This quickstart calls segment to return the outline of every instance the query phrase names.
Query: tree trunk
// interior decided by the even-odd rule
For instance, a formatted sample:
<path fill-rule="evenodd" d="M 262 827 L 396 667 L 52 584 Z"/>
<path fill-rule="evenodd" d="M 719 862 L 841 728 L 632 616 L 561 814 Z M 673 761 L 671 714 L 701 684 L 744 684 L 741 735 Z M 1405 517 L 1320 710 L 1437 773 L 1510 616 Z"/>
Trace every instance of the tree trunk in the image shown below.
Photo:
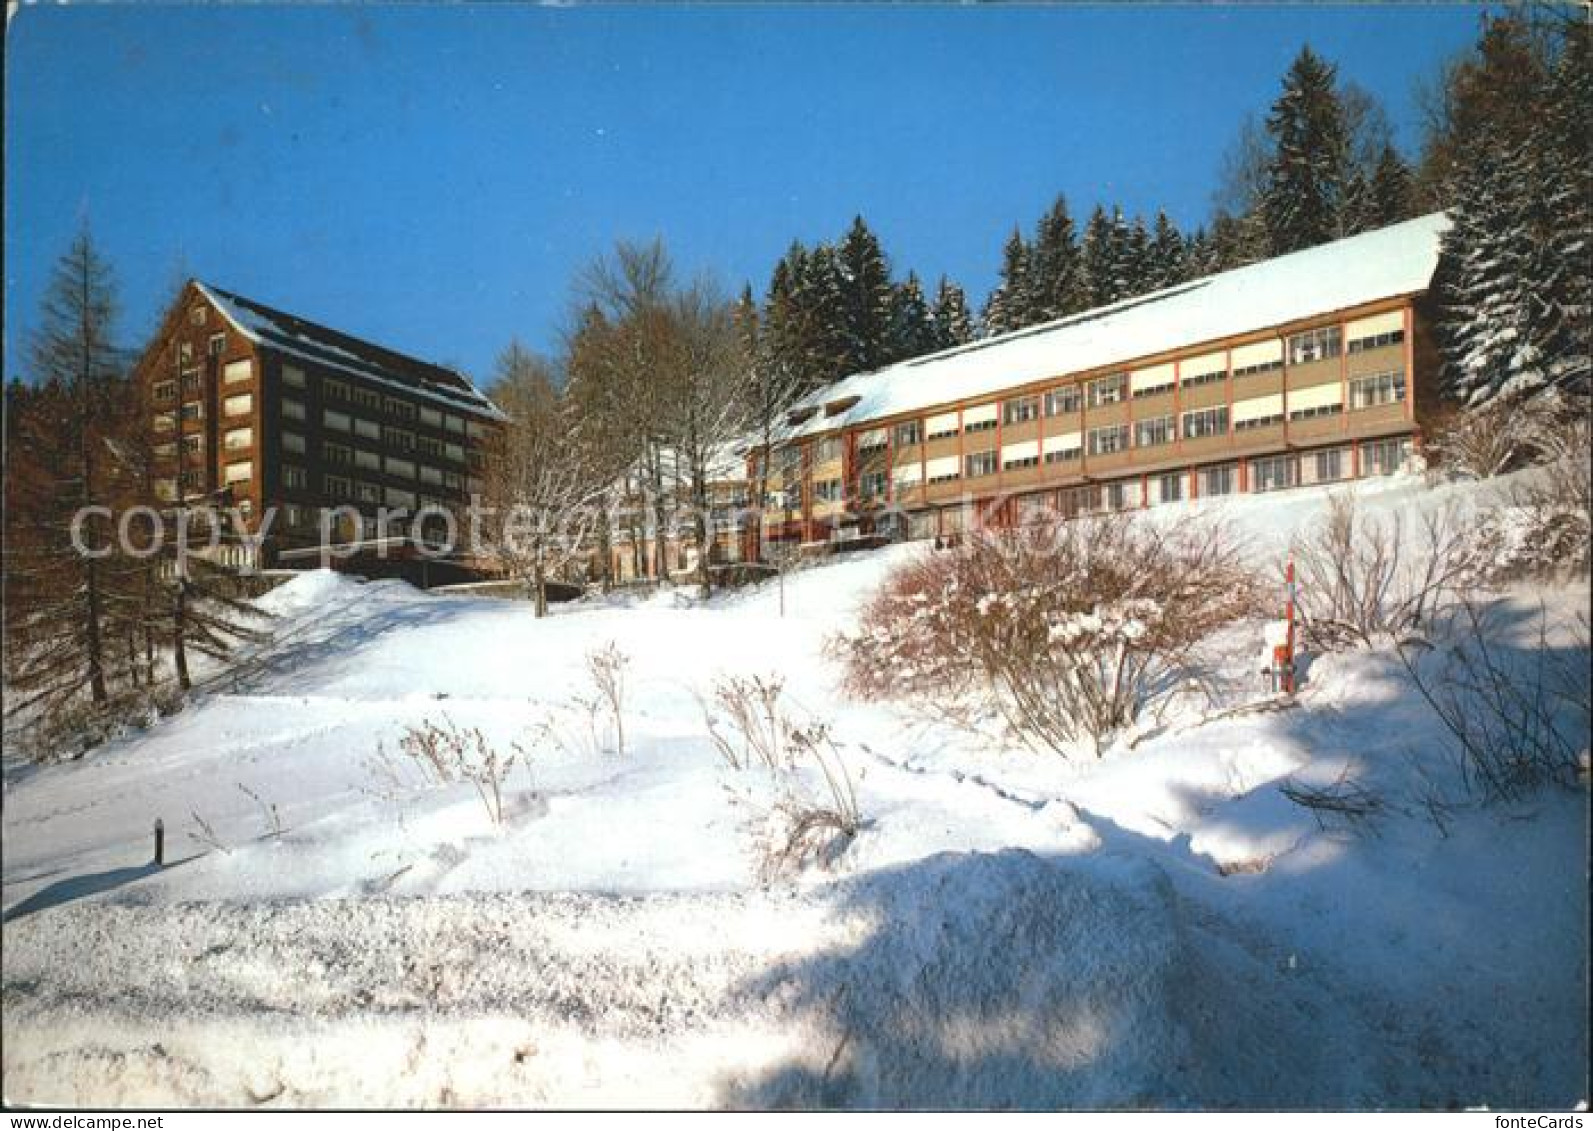
<path fill-rule="evenodd" d="M 192 689 L 186 658 L 185 644 L 186 628 L 186 594 L 184 582 L 178 577 L 173 600 L 173 660 L 180 688 L 185 691 Z"/>
<path fill-rule="evenodd" d="M 548 610 L 546 573 L 544 563 L 540 554 L 536 556 L 533 566 L 533 581 L 535 593 L 535 615 L 539 618 L 546 616 Z"/>

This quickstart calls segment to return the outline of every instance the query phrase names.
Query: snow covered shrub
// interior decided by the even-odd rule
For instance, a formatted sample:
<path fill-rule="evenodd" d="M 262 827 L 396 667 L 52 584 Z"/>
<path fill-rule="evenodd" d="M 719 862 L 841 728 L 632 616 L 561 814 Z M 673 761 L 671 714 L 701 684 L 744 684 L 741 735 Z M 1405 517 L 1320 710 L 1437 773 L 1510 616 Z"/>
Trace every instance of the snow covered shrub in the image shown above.
<path fill-rule="evenodd" d="M 1542 449 L 1546 462 L 1536 473 L 1511 490 L 1508 508 L 1498 517 L 1500 550 L 1495 571 L 1504 576 L 1544 575 L 1570 571 L 1587 574 L 1593 554 L 1593 449 L 1588 418 L 1581 414 L 1563 417 L 1544 433 L 1546 441 Z"/>
<path fill-rule="evenodd" d="M 785 735 L 790 725 L 782 709 L 783 679 L 774 673 L 768 676 L 723 676 L 715 680 L 710 701 L 699 698 L 711 743 L 732 770 L 741 770 L 757 762 L 773 771 L 788 762 Z"/>
<path fill-rule="evenodd" d="M 1510 641 L 1510 610 L 1465 600 L 1435 619 L 1429 638 L 1404 642 L 1398 651 L 1411 683 L 1438 718 L 1454 742 L 1466 787 L 1487 800 L 1513 800 L 1545 785 L 1573 786 L 1588 755 L 1593 708 L 1589 671 L 1589 621 L 1582 613 L 1557 645 L 1551 644 L 1548 612 L 1540 607 L 1534 640 L 1524 647 Z"/>
<path fill-rule="evenodd" d="M 400 749 L 421 772 L 429 785 L 448 785 L 463 781 L 471 782 L 492 824 L 501 826 L 504 816 L 502 785 L 517 761 L 525 758 L 525 752 L 517 743 L 511 746 L 512 752 L 506 757 L 490 744 L 478 728 L 459 728 L 445 717 L 440 724 L 425 719 L 417 726 L 406 727 L 399 743 Z"/>
<path fill-rule="evenodd" d="M 614 740 L 615 753 L 622 755 L 626 752 L 623 718 L 625 690 L 625 674 L 630 662 L 629 657 L 611 640 L 601 648 L 588 653 L 586 659 L 587 670 L 599 704 L 608 715 Z"/>
<path fill-rule="evenodd" d="M 1121 515 L 976 536 L 954 551 L 920 559 L 893 574 L 864 608 L 858 629 L 831 642 L 844 667 L 846 690 L 860 697 L 912 698 L 945 712 L 989 710 L 1000 714 L 1019 737 L 1034 746 L 1066 755 L 1083 746 L 1098 754 L 1111 736 L 1206 672 L 1199 648 L 1219 627 L 1257 610 L 1257 579 L 1222 526 L 1191 520 L 1169 528 Z"/>
<path fill-rule="evenodd" d="M 799 778 L 787 768 L 783 776 L 784 792 L 773 808 L 772 821 L 760 845 L 759 876 L 764 884 L 801 870 L 813 861 L 829 867 L 841 856 L 864 827 L 853 781 L 832 739 L 828 725 L 816 722 L 805 726 L 788 725 L 785 741 L 797 761 L 811 762 L 818 770 L 824 785 L 823 796 L 803 789 Z"/>
<path fill-rule="evenodd" d="M 1551 424 L 1554 410 L 1540 398 L 1496 399 L 1476 408 L 1456 408 L 1436 427 L 1426 447 L 1437 463 L 1452 474 L 1478 479 L 1500 475 L 1524 467 L 1538 455 L 1545 431 Z"/>
<path fill-rule="evenodd" d="M 1491 551 L 1487 539 L 1479 538 L 1453 506 L 1423 511 L 1411 522 L 1398 512 L 1379 516 L 1362 514 L 1351 495 L 1333 496 L 1326 515 L 1297 538 L 1292 548 L 1297 574 L 1296 607 L 1304 640 L 1312 648 L 1331 651 L 1356 646 L 1372 646 L 1378 639 L 1418 631 L 1435 615 L 1481 584 L 1487 576 Z"/>

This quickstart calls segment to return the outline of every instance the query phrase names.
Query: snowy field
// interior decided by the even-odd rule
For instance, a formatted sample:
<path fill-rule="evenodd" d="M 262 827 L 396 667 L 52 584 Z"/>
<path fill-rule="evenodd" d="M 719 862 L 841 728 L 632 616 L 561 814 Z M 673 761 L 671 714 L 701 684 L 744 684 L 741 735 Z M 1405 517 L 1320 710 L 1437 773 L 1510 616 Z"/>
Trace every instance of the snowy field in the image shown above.
<path fill-rule="evenodd" d="M 1587 1094 L 1587 791 L 1546 791 L 1514 804 L 1468 805 L 1442 734 L 1390 652 L 1366 651 L 1316 658 L 1293 709 L 1175 718 L 1096 759 L 1068 761 L 841 695 L 825 646 L 893 565 L 926 550 L 911 545 L 832 561 L 795 574 L 776 584 L 697 601 L 687 590 L 567 604 L 539 622 L 528 606 L 308 573 L 266 596 L 273 640 L 243 671 L 174 717 L 67 766 L 6 766 L 4 809 L 4 1088 L 8 1102 L 328 1105 L 1565 1107 Z M 717 676 L 778 673 L 796 718 L 826 723 L 855 789 L 865 827 L 839 858 L 766 882 L 759 865 L 781 788 L 763 768 L 730 769 L 709 740 L 703 710 Z M 429 722 L 476 729 L 501 754 L 520 747 L 495 823 L 473 784 L 428 784 L 399 749 L 406 728 Z M 1325 492 L 1303 491 L 1224 504 L 1267 561 L 1324 506 Z M 1385 807 L 1370 823 L 1321 822 L 1279 792 L 1286 783 L 1328 786 L 1348 773 L 1377 791 Z M 590 697 L 587 655 L 612 642 L 627 656 L 623 753 Z M 1370 509 L 1490 505 L 1490 488 L 1429 488 L 1410 478 L 1360 488 Z M 1530 636 L 1541 603 L 1557 626 L 1588 606 L 1586 585 L 1514 591 L 1499 598 Z M 1225 640 L 1236 702 L 1259 696 L 1260 623 Z M 167 827 L 167 868 L 150 866 L 155 819 Z M 792 780 L 823 797 L 819 776 L 807 765 Z M 1457 801 L 1443 821 L 1427 810 L 1433 795 Z"/>

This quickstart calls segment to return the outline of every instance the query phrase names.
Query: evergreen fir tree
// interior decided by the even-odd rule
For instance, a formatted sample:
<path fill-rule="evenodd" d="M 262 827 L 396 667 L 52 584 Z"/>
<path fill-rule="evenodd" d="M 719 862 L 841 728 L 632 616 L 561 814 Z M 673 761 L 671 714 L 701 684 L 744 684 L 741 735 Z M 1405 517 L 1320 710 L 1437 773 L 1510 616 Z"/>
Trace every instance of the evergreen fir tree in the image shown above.
<path fill-rule="evenodd" d="M 1105 305 L 1115 300 L 1119 271 L 1120 250 L 1117 227 L 1107 214 L 1103 206 L 1097 205 L 1087 222 L 1081 244 L 1081 259 L 1091 307 Z"/>
<path fill-rule="evenodd" d="M 890 331 L 886 364 L 932 352 L 937 348 L 936 330 L 932 316 L 916 274 L 910 271 L 905 281 L 893 290 Z"/>
<path fill-rule="evenodd" d="M 1384 227 L 1411 218 L 1414 212 L 1412 179 L 1409 168 L 1392 145 L 1385 145 L 1379 157 L 1369 186 L 1367 210 L 1364 215 L 1364 229 Z"/>
<path fill-rule="evenodd" d="M 1335 87 L 1336 69 L 1304 46 L 1285 77 L 1282 94 L 1274 104 L 1265 125 L 1274 144 L 1260 203 L 1271 255 L 1281 255 L 1329 241 L 1340 234 L 1348 157 L 1348 138 L 1339 97 Z"/>
<path fill-rule="evenodd" d="M 1147 293 L 1157 287 L 1151 237 L 1142 217 L 1136 216 L 1131 224 L 1123 220 L 1120 213 L 1118 218 L 1124 225 L 1122 239 L 1122 251 L 1117 291 L 1119 300 L 1130 298 Z"/>
<path fill-rule="evenodd" d="M 974 340 L 976 331 L 963 289 L 943 275 L 940 279 L 932 312 L 936 348 L 945 349 L 964 344 Z"/>
<path fill-rule="evenodd" d="M 1172 286 L 1184 281 L 1186 277 L 1186 244 L 1173 221 L 1164 212 L 1158 210 L 1150 247 L 1149 289 L 1156 290 Z"/>
<path fill-rule="evenodd" d="M 1064 197 L 1059 195 L 1051 208 L 1039 222 L 1030 262 L 1030 302 L 1029 319 L 1035 322 L 1050 321 L 1087 308 L 1088 302 L 1076 232 Z"/>
<path fill-rule="evenodd" d="M 1019 329 L 1028 324 L 1028 318 L 1033 305 L 1029 287 L 1031 250 L 1016 227 L 1004 247 L 1000 280 L 988 298 L 983 317 L 984 331 L 989 337 Z"/>
<path fill-rule="evenodd" d="M 845 360 L 841 368 L 846 372 L 860 372 L 878 368 L 889 361 L 893 291 L 887 261 L 878 240 L 869 229 L 861 216 L 856 216 L 838 250 L 846 346 Z"/>

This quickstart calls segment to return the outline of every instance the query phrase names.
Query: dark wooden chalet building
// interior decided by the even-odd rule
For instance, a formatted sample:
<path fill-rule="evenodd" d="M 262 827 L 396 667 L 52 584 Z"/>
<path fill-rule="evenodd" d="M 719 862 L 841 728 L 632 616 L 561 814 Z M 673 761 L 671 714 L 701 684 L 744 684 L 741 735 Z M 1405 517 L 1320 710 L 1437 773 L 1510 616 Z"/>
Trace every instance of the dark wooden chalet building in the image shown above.
<path fill-rule="evenodd" d="M 183 289 L 134 371 L 148 398 L 154 435 L 155 494 L 173 508 L 207 503 L 236 508 L 242 523 L 226 520 L 219 557 L 243 567 L 320 565 L 323 511 L 329 514 L 335 565 L 368 573 L 401 574 L 435 582 L 491 572 L 464 550 L 438 555 L 410 535 L 421 531 L 404 518 L 378 529 L 379 512 L 427 513 L 422 523 L 433 545 L 448 523 L 440 511 L 460 512 L 479 491 L 483 448 L 504 416 L 466 376 L 192 279 Z M 265 534 L 255 547 L 242 534 L 257 536 Z"/>

